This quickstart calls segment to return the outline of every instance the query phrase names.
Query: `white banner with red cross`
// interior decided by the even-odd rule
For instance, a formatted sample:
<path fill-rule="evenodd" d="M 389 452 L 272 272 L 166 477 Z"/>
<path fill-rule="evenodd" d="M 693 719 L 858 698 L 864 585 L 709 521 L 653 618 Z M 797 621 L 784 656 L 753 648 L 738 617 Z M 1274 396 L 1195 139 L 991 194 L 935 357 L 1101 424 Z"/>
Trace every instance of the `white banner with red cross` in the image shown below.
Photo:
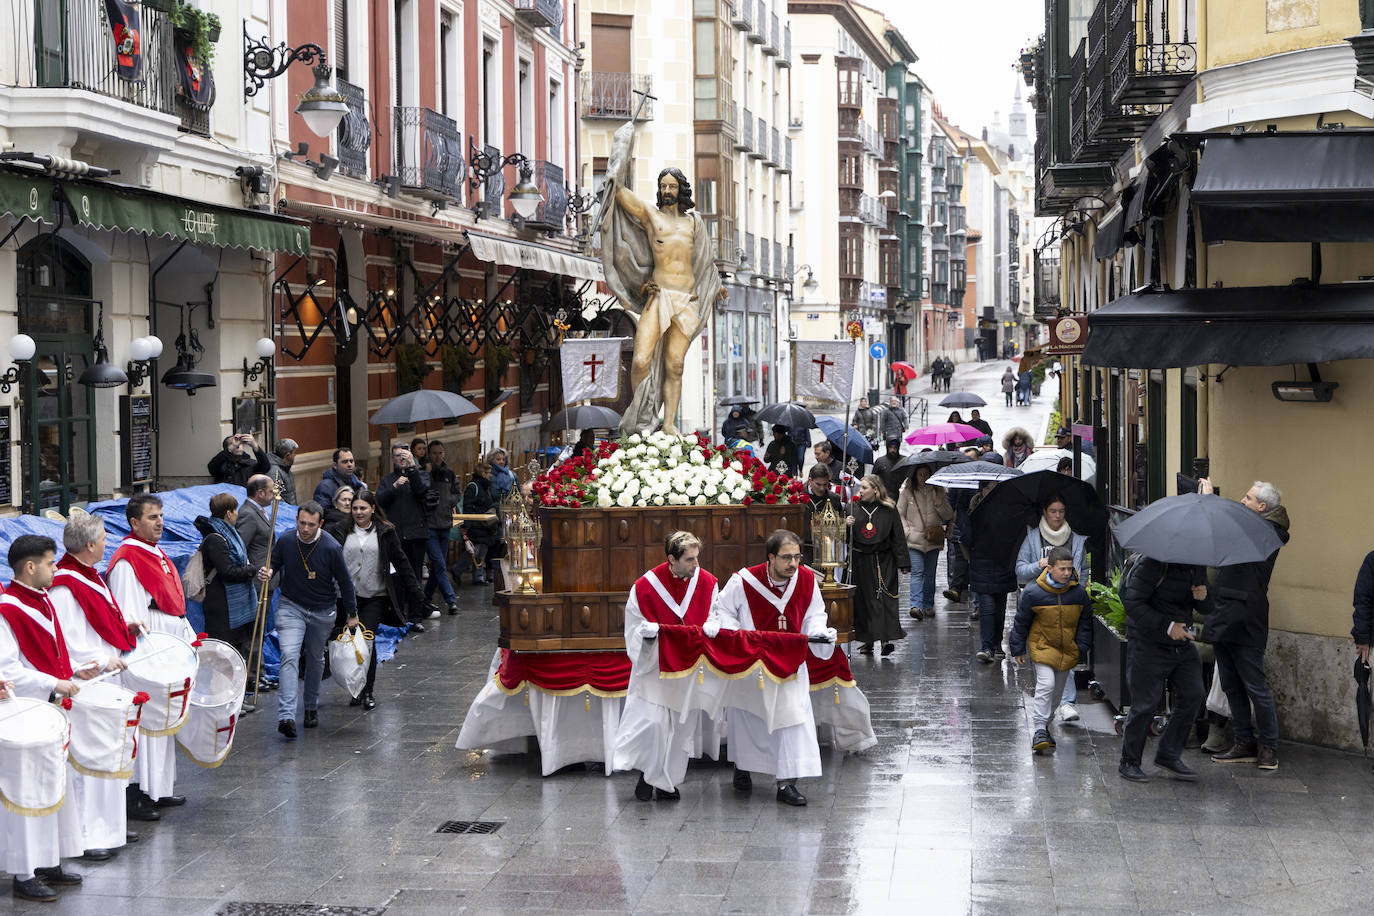
<path fill-rule="evenodd" d="M 794 393 L 796 397 L 811 397 L 834 402 L 847 403 L 851 396 L 854 374 L 855 344 L 848 340 L 799 340 L 794 342 L 794 364 L 795 368 Z"/>
<path fill-rule="evenodd" d="M 622 345 L 627 338 L 588 338 L 584 339 L 565 339 L 560 350 L 564 403 L 569 406 L 583 400 L 617 398 L 620 372 L 620 357 Z"/>

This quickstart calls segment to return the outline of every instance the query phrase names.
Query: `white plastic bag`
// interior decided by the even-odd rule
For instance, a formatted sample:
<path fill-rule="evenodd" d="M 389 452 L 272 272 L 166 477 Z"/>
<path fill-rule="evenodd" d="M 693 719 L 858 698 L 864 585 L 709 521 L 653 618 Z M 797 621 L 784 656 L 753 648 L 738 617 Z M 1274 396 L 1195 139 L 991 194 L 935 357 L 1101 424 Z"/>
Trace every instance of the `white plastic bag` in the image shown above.
<path fill-rule="evenodd" d="M 373 632 L 359 626 L 346 629 L 329 645 L 331 678 L 343 688 L 353 698 L 357 698 L 365 686 L 369 664 L 373 650 Z"/>
<path fill-rule="evenodd" d="M 1206 709 L 1211 712 L 1227 718 L 1231 716 L 1228 697 L 1221 688 L 1219 671 L 1214 671 L 1211 686 L 1206 699 Z"/>

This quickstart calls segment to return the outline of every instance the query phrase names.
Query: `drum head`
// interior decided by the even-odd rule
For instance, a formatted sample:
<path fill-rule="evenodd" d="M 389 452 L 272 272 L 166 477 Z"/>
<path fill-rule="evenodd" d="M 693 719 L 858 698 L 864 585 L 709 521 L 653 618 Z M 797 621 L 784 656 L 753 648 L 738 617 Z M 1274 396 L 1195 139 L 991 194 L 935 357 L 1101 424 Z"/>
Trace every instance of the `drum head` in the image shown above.
<path fill-rule="evenodd" d="M 157 683 L 167 683 L 189 675 L 196 670 L 197 660 L 195 651 L 189 643 L 179 637 L 167 633 L 153 632 L 140 637 L 135 648 L 126 656 L 129 672 L 139 679 Z"/>
<path fill-rule="evenodd" d="M 243 695 L 246 687 L 247 671 L 245 662 L 241 655 L 229 644 L 219 640 L 204 638 L 198 652 L 198 669 L 191 696 L 192 704 L 199 706 L 219 706 Z"/>
<path fill-rule="evenodd" d="M 41 746 L 60 739 L 67 731 L 67 718 L 56 706 L 41 700 L 24 697 L 12 697 L 0 701 L 0 746 L 15 748 Z"/>
<path fill-rule="evenodd" d="M 134 693 L 113 681 L 101 681 L 88 685 L 81 685 L 78 694 L 73 700 L 74 707 L 81 706 L 88 706 L 115 709 L 125 709 L 133 704 Z"/>

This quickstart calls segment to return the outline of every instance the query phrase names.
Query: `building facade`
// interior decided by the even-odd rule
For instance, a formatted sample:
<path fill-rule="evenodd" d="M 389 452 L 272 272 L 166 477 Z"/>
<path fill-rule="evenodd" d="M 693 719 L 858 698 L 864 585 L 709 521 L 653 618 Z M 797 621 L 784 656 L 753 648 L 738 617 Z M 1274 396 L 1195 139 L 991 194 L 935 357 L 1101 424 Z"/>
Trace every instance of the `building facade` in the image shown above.
<path fill-rule="evenodd" d="M 1368 545 L 1346 534 L 1363 530 L 1362 467 L 1298 453 L 1306 443 L 1336 441 L 1358 452 L 1367 446 L 1368 428 L 1356 418 L 1374 379 L 1367 270 L 1374 230 L 1360 208 L 1370 183 L 1357 172 L 1317 173 L 1299 163 L 1368 162 L 1374 111 L 1369 84 L 1374 12 L 1365 4 L 1246 4 L 1143 0 L 1046 4 L 1046 34 L 1022 57 L 1036 87 L 1036 207 L 1058 223 L 1038 238 L 1038 273 L 1058 245 L 1058 291 L 1036 289 L 1043 306 L 1087 325 L 1084 353 L 1067 359 L 1062 394 L 1067 418 L 1096 428 L 1097 477 L 1109 502 L 1127 511 L 1174 492 L 1189 477 L 1210 476 L 1225 497 L 1240 498 L 1256 479 L 1277 485 L 1292 519 L 1292 540 L 1280 553 L 1269 590 L 1268 668 L 1285 737 L 1353 747 L 1356 729 L 1348 726 L 1351 586 Z"/>

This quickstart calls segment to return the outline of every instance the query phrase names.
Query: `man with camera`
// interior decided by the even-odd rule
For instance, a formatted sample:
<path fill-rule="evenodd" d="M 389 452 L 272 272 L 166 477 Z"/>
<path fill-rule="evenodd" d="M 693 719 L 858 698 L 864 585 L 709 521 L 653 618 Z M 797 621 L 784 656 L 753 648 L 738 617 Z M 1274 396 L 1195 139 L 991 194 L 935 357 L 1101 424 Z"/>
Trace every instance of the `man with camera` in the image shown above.
<path fill-rule="evenodd" d="M 420 468 L 408 447 L 403 444 L 392 445 L 393 472 L 381 478 L 376 498 L 401 536 L 403 549 L 412 568 L 418 572 L 424 569 L 430 532 L 427 520 L 426 497 L 431 485 L 430 475 Z M 423 632 L 424 626 L 418 622 L 425 616 L 422 606 L 407 609 L 407 616 L 414 623 L 417 631 Z M 436 610 L 427 616 L 438 617 L 440 613 Z"/>
<path fill-rule="evenodd" d="M 245 488 L 250 477 L 259 474 L 267 474 L 271 469 L 271 464 L 265 451 L 257 446 L 252 433 L 241 433 L 226 437 L 222 443 L 222 450 L 207 463 L 208 472 L 216 483 L 231 483 Z"/>

